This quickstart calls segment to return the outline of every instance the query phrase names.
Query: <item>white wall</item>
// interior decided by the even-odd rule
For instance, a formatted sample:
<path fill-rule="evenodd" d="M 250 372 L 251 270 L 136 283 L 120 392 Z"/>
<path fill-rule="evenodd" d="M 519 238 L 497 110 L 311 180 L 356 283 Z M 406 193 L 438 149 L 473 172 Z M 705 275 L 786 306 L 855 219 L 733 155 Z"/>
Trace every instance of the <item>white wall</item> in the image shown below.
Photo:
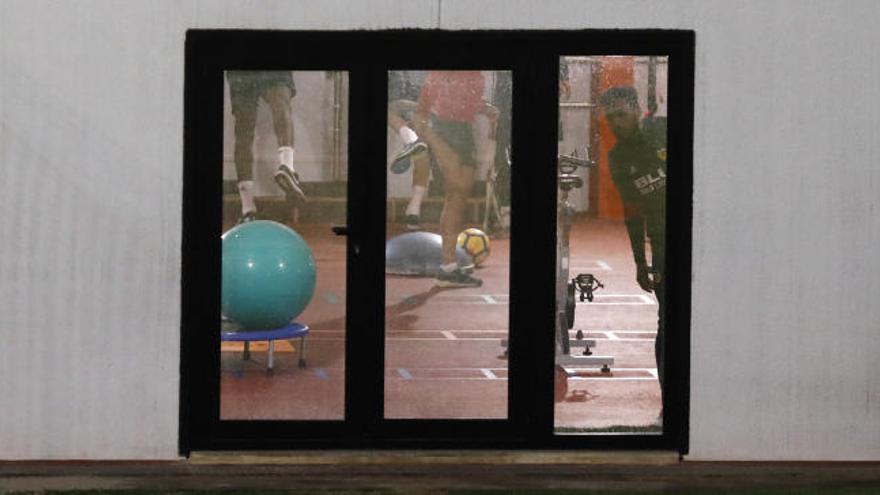
<path fill-rule="evenodd" d="M 56 458 L 175 458 L 177 450 L 183 43 L 186 27 L 223 27 L 337 29 L 394 27 L 501 28 L 665 27 L 697 30 L 691 459 L 880 459 L 880 310 L 880 263 L 873 249 L 880 231 L 878 157 L 880 58 L 879 3 L 872 1 L 671 0 L 663 3 L 631 0 L 572 0 L 563 2 L 442 0 L 326 1 L 95 1 L 1 0 L 0 9 L 0 141 L 0 230 L 5 234 L 0 262 L 0 459 Z"/>

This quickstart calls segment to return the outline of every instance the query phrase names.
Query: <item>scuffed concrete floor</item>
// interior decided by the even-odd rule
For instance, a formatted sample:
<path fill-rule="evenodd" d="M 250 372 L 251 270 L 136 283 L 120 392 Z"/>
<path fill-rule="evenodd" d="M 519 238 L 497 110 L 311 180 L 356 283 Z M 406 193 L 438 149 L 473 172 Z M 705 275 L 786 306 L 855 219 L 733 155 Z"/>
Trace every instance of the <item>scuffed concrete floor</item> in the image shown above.
<path fill-rule="evenodd" d="M 522 492 L 614 493 L 629 490 L 645 494 L 663 493 L 712 494 L 744 493 L 847 494 L 880 494 L 880 463 L 731 463 L 671 462 L 673 453 L 655 455 L 611 453 L 523 453 L 495 452 L 469 453 L 405 452 L 379 453 L 375 452 L 343 453 L 292 453 L 295 463 L 284 463 L 284 454 L 274 454 L 270 457 L 211 454 L 198 460 L 166 462 L 0 462 L 0 493 L 90 490 L 156 491 L 160 493 L 184 490 L 210 492 L 237 490 L 307 493 L 373 492 L 388 493 L 452 493 L 477 490 L 499 493 Z"/>

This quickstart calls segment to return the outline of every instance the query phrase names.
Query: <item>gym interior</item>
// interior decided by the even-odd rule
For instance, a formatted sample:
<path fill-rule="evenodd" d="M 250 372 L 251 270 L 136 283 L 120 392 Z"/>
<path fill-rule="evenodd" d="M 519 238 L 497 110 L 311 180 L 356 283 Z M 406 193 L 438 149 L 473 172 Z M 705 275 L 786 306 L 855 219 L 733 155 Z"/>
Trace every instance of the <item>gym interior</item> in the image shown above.
<path fill-rule="evenodd" d="M 481 99 L 494 110 L 492 115 L 477 114 L 471 127 L 475 153 L 475 181 L 466 199 L 459 230 L 476 229 L 485 236 L 486 257 L 475 266 L 483 286 L 451 289 L 435 287 L 434 278 L 441 257 L 441 215 L 444 207 L 443 174 L 428 152 L 412 158 L 415 163 L 399 174 L 392 170 L 393 161 L 405 144 L 390 122 L 388 128 L 385 321 L 385 416 L 392 419 L 494 419 L 507 417 L 507 361 L 510 227 L 517 200 L 510 195 L 510 174 L 534 172 L 510 155 L 512 77 L 509 71 L 479 71 Z M 667 56 L 565 56 L 560 59 L 558 144 L 560 187 L 558 193 L 558 307 L 563 316 L 557 327 L 544 329 L 548 337 L 556 335 L 558 354 L 554 396 L 556 430 L 561 433 L 658 432 L 662 431 L 660 390 L 654 352 L 658 307 L 654 294 L 639 287 L 623 217 L 623 205 L 609 175 L 607 154 L 615 139 L 603 119 L 597 98 L 605 89 L 628 84 L 637 91 L 642 120 L 663 121 L 667 111 Z M 222 419 L 307 420 L 344 419 L 346 263 L 346 237 L 335 235 L 332 228 L 347 223 L 347 138 L 349 83 L 345 71 L 291 71 L 297 94 L 291 99 L 296 155 L 295 166 L 309 201 L 291 205 L 272 177 L 278 165 L 278 145 L 270 106 L 260 99 L 254 142 L 254 195 L 260 219 L 282 223 L 300 234 L 311 250 L 317 278 L 309 303 L 292 318 L 309 329 L 307 336 L 254 341 L 223 338 L 220 407 Z M 235 124 L 228 82 L 224 92 L 223 217 L 224 233 L 235 227 L 242 214 L 235 169 Z M 389 107 L 409 96 L 415 105 L 428 71 L 395 71 L 389 75 Z M 572 279 L 593 277 L 585 294 Z M 414 210 L 420 214 L 420 226 L 405 221 Z M 656 150 L 665 151 L 665 126 Z M 417 187 L 422 187 L 420 202 L 413 199 Z"/>

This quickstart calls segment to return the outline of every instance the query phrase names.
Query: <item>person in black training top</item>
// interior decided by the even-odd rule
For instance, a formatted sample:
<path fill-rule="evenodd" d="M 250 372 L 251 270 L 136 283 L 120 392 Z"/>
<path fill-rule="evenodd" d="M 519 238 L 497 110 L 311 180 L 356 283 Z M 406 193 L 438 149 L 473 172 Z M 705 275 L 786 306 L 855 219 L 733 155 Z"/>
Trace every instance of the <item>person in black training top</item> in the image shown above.
<path fill-rule="evenodd" d="M 658 326 L 655 344 L 655 356 L 662 396 L 665 385 L 664 361 L 665 255 L 666 177 L 665 146 L 659 147 L 644 134 L 639 123 L 640 109 L 635 89 L 629 85 L 609 89 L 600 97 L 600 104 L 610 127 L 618 141 L 608 154 L 609 165 L 613 181 L 623 201 L 626 228 L 628 233 L 637 270 L 637 283 L 643 290 L 654 293 L 658 302 Z M 646 235 L 650 242 L 651 264 L 647 260 L 645 247 Z"/>

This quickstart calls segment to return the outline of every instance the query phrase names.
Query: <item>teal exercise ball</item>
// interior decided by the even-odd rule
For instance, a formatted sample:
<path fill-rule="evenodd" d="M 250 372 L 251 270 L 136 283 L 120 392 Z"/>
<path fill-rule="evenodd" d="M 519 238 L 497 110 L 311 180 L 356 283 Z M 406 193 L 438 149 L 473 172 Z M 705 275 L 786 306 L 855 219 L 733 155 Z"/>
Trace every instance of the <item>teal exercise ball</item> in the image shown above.
<path fill-rule="evenodd" d="M 312 251 L 300 235 L 291 228 L 274 221 L 258 220 L 237 225 L 222 235 L 222 285 L 221 310 L 224 316 L 248 330 L 261 330 L 278 328 L 287 324 L 307 307 L 313 295 L 316 282 L 316 269 Z"/>

